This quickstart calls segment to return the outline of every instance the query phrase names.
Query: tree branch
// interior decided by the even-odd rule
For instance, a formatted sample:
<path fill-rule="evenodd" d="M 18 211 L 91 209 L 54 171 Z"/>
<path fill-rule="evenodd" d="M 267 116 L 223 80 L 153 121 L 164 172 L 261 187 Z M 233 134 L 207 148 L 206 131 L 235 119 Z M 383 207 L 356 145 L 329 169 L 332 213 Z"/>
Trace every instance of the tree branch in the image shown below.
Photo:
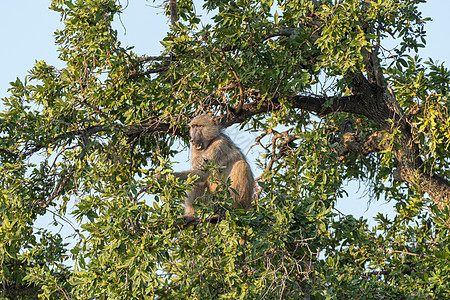
<path fill-rule="evenodd" d="M 401 165 L 393 172 L 394 180 L 402 182 L 406 182 L 418 188 L 429 195 L 430 198 L 435 202 L 439 209 L 443 209 L 450 204 L 450 185 L 448 181 L 438 175 L 427 172 L 421 172 L 420 168 L 414 168 L 410 166 Z"/>
<path fill-rule="evenodd" d="M 350 96 L 336 97 L 321 97 L 301 96 L 295 95 L 297 96 L 289 96 L 288 101 L 292 102 L 294 107 L 305 110 L 310 112 L 314 112 L 322 116 L 325 115 L 336 112 L 345 112 L 358 115 L 367 115 L 367 111 L 364 105 L 363 98 L 355 95 Z"/>
<path fill-rule="evenodd" d="M 0 149 L 0 153 L 3 153 L 11 157 L 16 158 L 16 159 L 20 157 L 19 155 L 11 151 L 1 148 Z"/>
<path fill-rule="evenodd" d="M 168 70 L 170 68 L 168 67 L 162 67 L 158 68 L 153 68 L 146 71 L 138 72 L 130 74 L 128 78 L 131 79 L 138 77 L 146 76 L 152 74 L 164 72 Z"/>
<path fill-rule="evenodd" d="M 169 7 L 170 15 L 171 25 L 174 26 L 175 26 L 177 21 L 178 21 L 178 17 L 177 2 L 176 0 L 169 0 Z"/>
<path fill-rule="evenodd" d="M 274 163 L 281 158 L 285 154 L 289 144 L 298 138 L 293 135 L 291 135 L 286 131 L 280 133 L 275 130 L 271 129 L 271 130 L 267 132 L 264 136 L 271 133 L 273 134 L 271 145 L 272 147 L 272 157 L 268 164 L 264 172 L 259 177 L 255 179 L 255 183 L 262 178 L 263 178 L 263 174 L 269 172 L 272 168 Z M 277 145 L 276 144 L 278 139 L 282 140 L 278 146 L 279 150 L 277 154 L 276 152 Z M 263 189 L 261 187 L 257 192 L 257 198 Z"/>
<path fill-rule="evenodd" d="M 174 127 L 168 123 L 163 123 L 158 120 L 151 120 L 143 124 L 136 124 L 127 126 L 127 131 L 126 129 L 125 135 L 132 139 L 144 135 L 148 133 L 164 133 L 181 137 L 186 136 L 187 132 L 183 131 L 181 127 Z"/>
<path fill-rule="evenodd" d="M 333 151 L 338 154 L 338 159 L 342 160 L 344 156 L 350 153 L 359 153 L 365 155 L 374 152 L 379 152 L 388 149 L 388 143 L 384 141 L 386 137 L 387 132 L 383 131 L 379 131 L 381 132 L 376 132 L 367 137 L 350 132 L 344 133 L 337 146 Z"/>
<path fill-rule="evenodd" d="M 20 155 L 22 159 L 26 158 L 31 155 L 39 151 L 45 147 L 50 144 L 57 144 L 55 143 L 59 141 L 68 138 L 83 135 L 91 136 L 97 133 L 108 130 L 107 129 L 107 127 L 102 125 L 95 125 L 84 129 L 76 130 L 60 134 L 53 138 L 50 138 L 45 141 L 45 143 L 40 143 L 35 144 L 32 148 L 25 152 Z"/>
<path fill-rule="evenodd" d="M 359 115 L 366 115 L 367 111 L 360 103 L 360 98 L 356 96 L 346 96 L 333 98 L 293 95 L 287 97 L 286 102 L 290 103 L 295 108 L 302 109 L 307 111 L 316 113 L 322 116 L 334 112 L 346 112 Z M 234 124 L 243 122 L 252 116 L 273 111 L 279 110 L 283 104 L 279 100 L 277 96 L 267 100 L 256 99 L 255 101 L 242 105 L 239 113 L 231 112 L 217 117 L 219 124 L 224 127 L 228 127 Z M 163 123 L 158 120 L 152 120 L 143 124 L 129 125 L 125 133 L 129 138 L 133 138 L 150 133 L 164 133 L 182 137 L 186 136 L 189 133 L 178 127 L 176 128 L 167 123 Z M 187 119 L 192 119 L 193 117 Z"/>
<path fill-rule="evenodd" d="M 44 210 L 51 204 L 53 200 L 60 196 L 64 191 L 70 179 L 73 175 L 76 169 L 77 163 L 83 160 L 87 153 L 86 148 L 89 141 L 89 137 L 98 131 L 92 128 L 90 130 L 86 130 L 81 136 L 82 143 L 84 147 L 82 148 L 81 152 L 77 158 L 68 171 L 63 175 L 61 179 L 57 184 L 50 197 L 44 201 L 39 201 L 38 203 L 41 209 Z"/>

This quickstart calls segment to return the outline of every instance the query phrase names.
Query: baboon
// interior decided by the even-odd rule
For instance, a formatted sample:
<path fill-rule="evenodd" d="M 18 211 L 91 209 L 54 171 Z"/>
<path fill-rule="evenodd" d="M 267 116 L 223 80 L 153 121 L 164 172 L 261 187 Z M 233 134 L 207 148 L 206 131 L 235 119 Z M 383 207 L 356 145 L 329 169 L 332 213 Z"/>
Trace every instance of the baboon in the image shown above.
<path fill-rule="evenodd" d="M 194 217 L 194 211 L 193 203 L 199 197 L 214 192 L 219 184 L 210 181 L 211 171 L 204 168 L 208 163 L 213 162 L 220 170 L 220 174 L 226 179 L 230 178 L 232 191 L 233 207 L 247 209 L 251 207 L 251 203 L 254 192 L 254 182 L 253 175 L 244 155 L 234 143 L 223 132 L 212 116 L 206 115 L 202 115 L 195 118 L 190 124 L 191 150 L 191 170 L 180 172 L 175 172 L 174 175 L 182 180 L 186 180 L 189 175 L 196 175 L 199 177 L 195 185 L 188 194 L 185 203 L 184 217 Z"/>

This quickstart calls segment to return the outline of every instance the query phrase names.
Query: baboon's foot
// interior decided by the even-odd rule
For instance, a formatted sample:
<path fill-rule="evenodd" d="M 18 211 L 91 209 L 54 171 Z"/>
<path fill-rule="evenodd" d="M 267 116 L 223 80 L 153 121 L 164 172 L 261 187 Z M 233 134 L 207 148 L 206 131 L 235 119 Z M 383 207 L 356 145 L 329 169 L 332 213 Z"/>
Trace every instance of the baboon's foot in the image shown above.
<path fill-rule="evenodd" d="M 195 216 L 191 215 L 180 215 L 182 216 L 177 216 L 177 223 L 182 223 L 178 225 L 186 226 L 189 226 L 197 224 L 198 220 L 199 219 Z"/>

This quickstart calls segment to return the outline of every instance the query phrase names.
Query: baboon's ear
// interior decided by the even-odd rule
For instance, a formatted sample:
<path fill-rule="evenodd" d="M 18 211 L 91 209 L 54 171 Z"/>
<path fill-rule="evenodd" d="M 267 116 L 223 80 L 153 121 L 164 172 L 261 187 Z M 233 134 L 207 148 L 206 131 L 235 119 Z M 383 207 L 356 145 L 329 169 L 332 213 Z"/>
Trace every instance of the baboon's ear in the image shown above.
<path fill-rule="evenodd" d="M 214 116 L 212 112 L 208 112 L 204 115 L 210 116 L 208 117 L 211 117 L 211 119 L 214 125 L 219 126 L 219 123 L 217 118 L 215 117 Z"/>

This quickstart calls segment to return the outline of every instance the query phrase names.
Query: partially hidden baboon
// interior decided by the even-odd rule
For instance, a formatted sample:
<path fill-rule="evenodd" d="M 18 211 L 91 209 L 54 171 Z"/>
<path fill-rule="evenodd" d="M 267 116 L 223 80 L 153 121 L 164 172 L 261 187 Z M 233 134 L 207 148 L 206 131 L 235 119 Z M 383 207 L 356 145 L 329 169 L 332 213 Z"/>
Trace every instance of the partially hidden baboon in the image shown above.
<path fill-rule="evenodd" d="M 187 171 L 179 172 L 175 172 L 174 175 L 182 180 L 186 180 L 189 175 L 196 175 L 199 177 L 196 183 L 188 194 L 185 200 L 185 206 L 184 217 L 193 217 L 194 213 L 193 203 L 199 197 L 214 192 L 218 184 L 210 180 L 211 170 L 204 169 L 206 165 L 211 162 L 218 166 L 220 171 L 219 175 L 223 175 L 225 179 L 231 178 L 231 193 L 233 200 L 233 207 L 247 209 L 251 207 L 251 203 L 254 192 L 254 181 L 252 172 L 248 163 L 244 155 L 236 145 L 223 132 L 212 116 L 206 115 L 202 115 L 195 118 L 190 124 L 191 150 L 191 161 L 192 169 Z"/>

